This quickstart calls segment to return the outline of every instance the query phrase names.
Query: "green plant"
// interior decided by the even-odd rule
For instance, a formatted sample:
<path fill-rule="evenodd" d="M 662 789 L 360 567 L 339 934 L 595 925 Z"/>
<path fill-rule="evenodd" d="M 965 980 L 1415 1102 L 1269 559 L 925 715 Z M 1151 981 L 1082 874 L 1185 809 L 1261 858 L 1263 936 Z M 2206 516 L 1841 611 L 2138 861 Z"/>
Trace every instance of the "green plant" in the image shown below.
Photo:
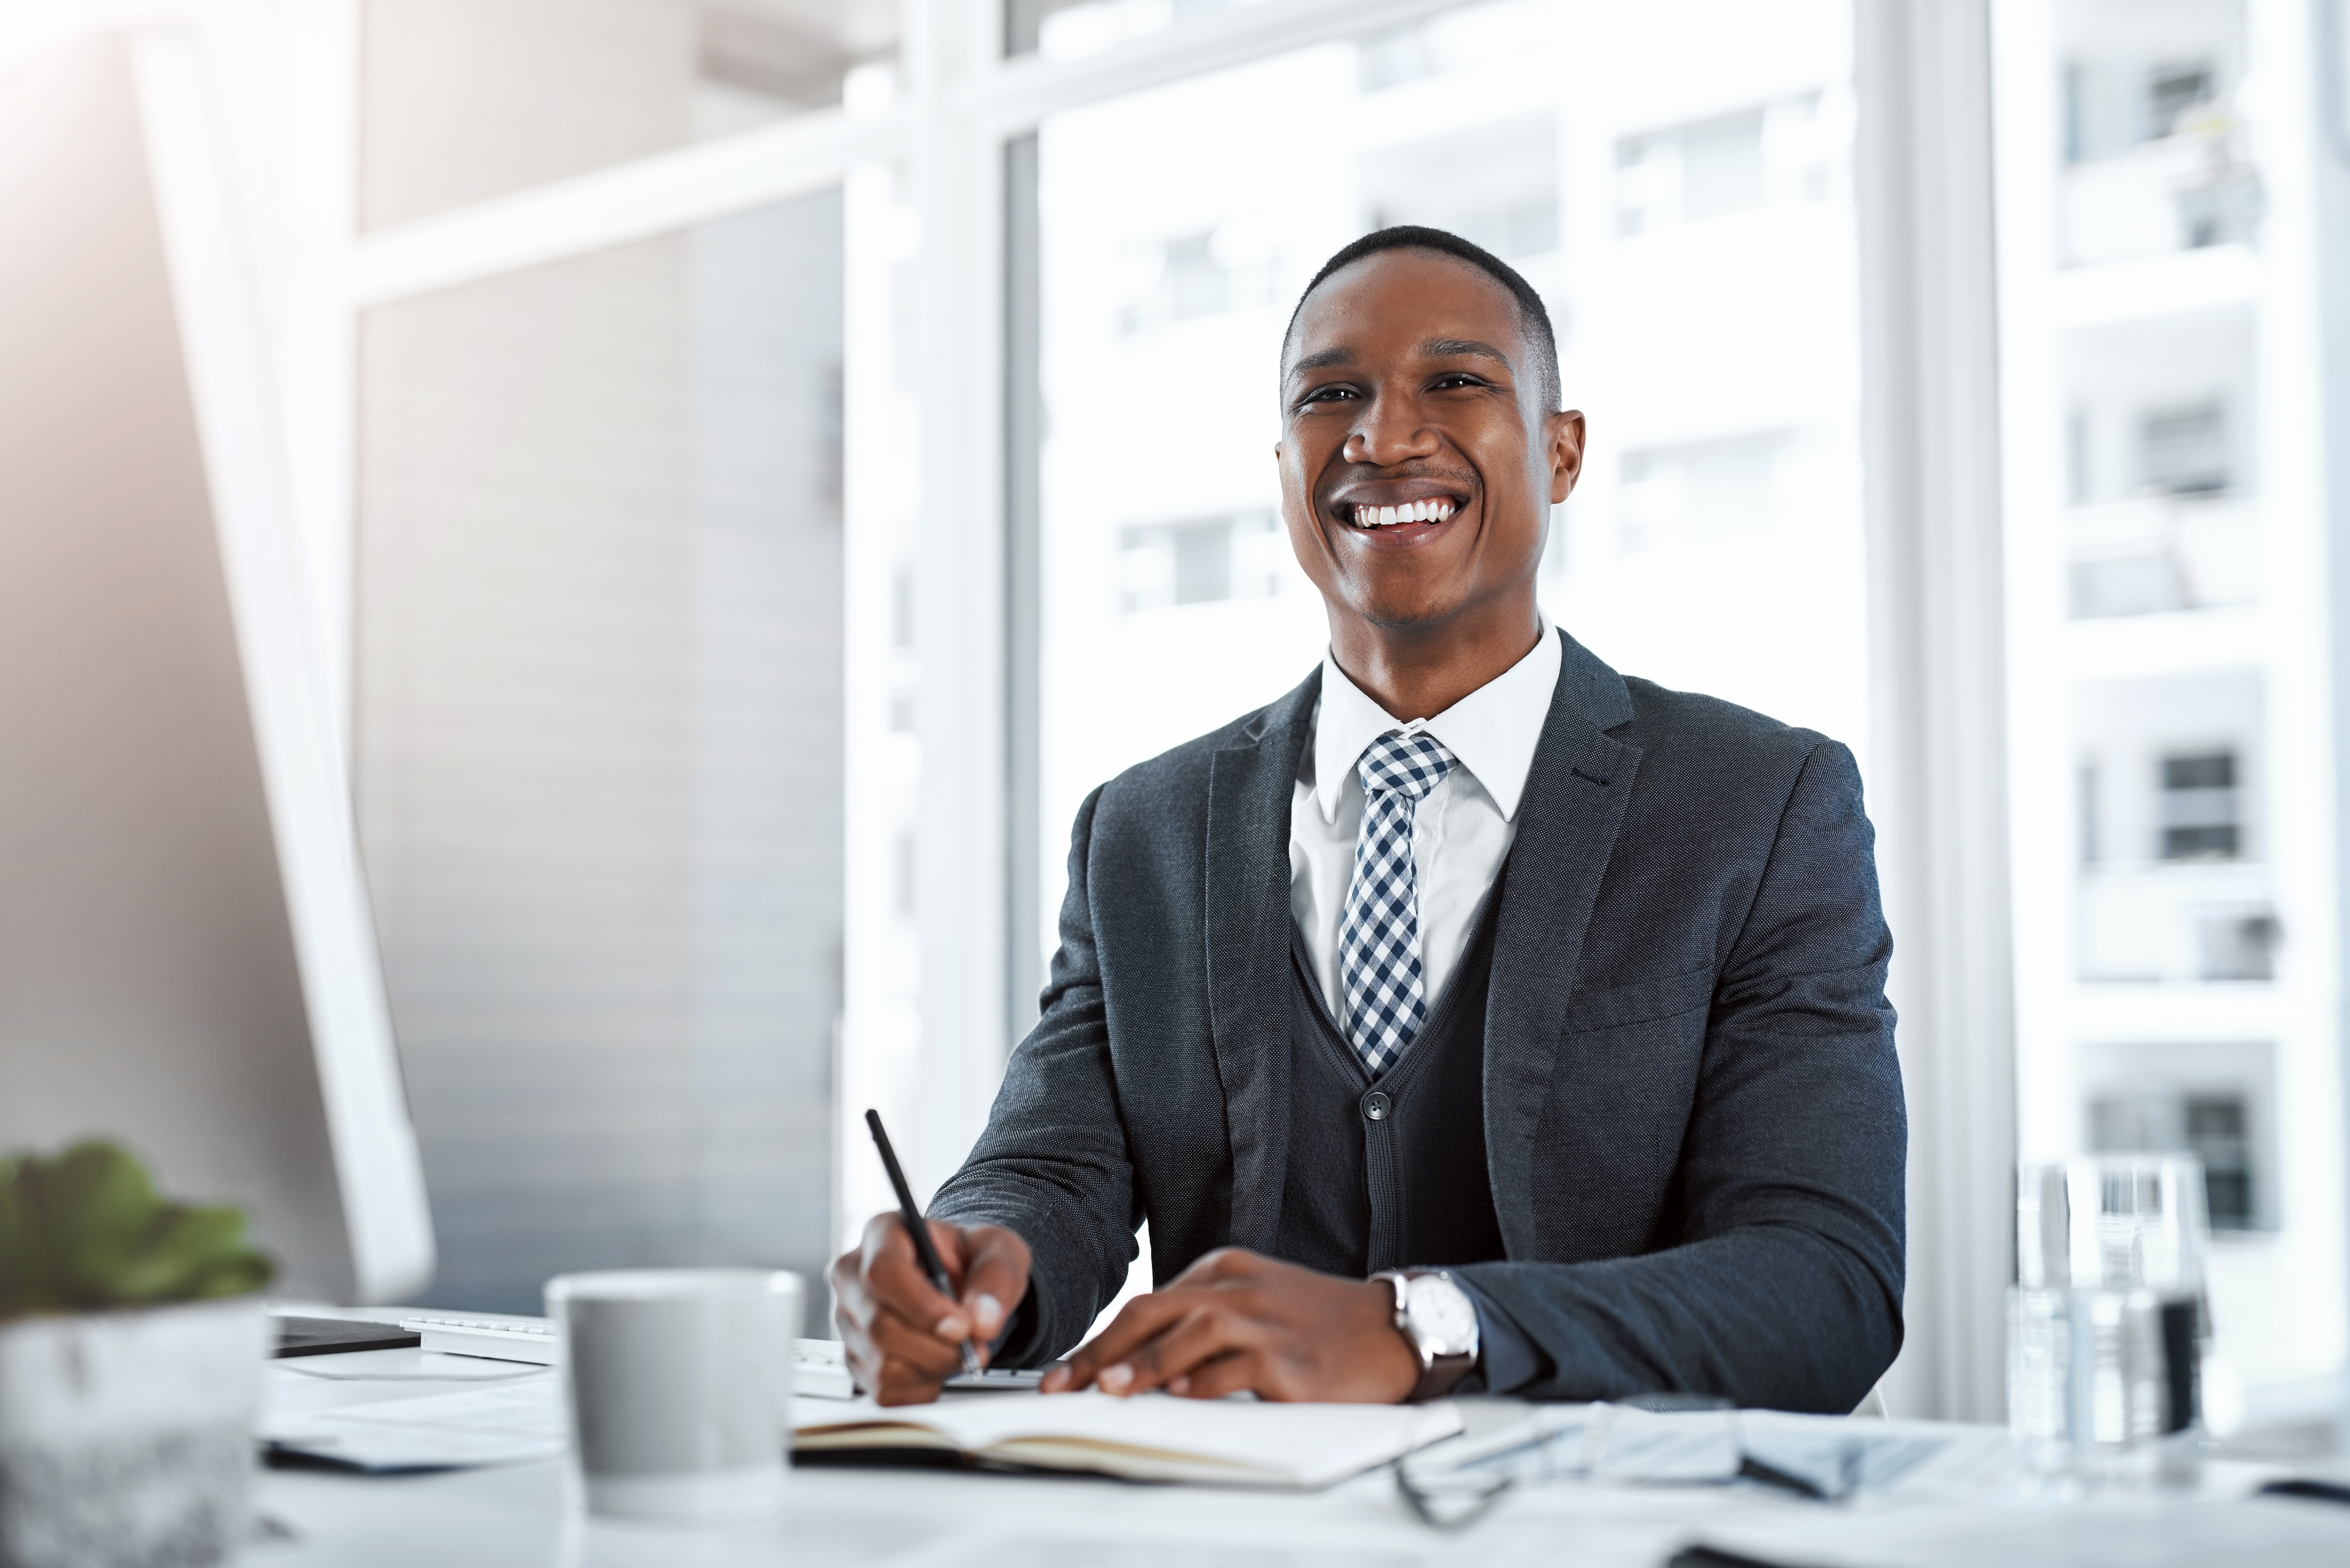
<path fill-rule="evenodd" d="M 159 1195 L 148 1172 L 135 1158 L 111 1143 L 89 1140 L 49 1158 L 27 1154 L 0 1159 L 0 1319 L 195 1301 L 251 1293 L 267 1284 L 276 1272 L 272 1260 L 244 1244 L 244 1214 L 234 1207 L 198 1207 L 169 1201 Z"/>

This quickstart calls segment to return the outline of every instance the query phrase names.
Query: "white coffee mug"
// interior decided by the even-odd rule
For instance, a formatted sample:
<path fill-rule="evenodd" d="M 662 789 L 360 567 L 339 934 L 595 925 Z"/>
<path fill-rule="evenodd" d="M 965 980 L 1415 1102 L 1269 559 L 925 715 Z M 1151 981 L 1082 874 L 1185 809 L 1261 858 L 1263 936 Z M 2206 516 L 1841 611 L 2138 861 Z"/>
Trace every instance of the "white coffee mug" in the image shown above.
<path fill-rule="evenodd" d="M 790 1387 L 794 1345 L 800 1325 L 805 1283 L 792 1272 L 753 1269 L 656 1269 L 598 1272 L 557 1276 L 546 1285 L 546 1312 L 563 1334 L 572 1455 L 588 1508 L 598 1514 L 694 1521 L 756 1518 L 775 1511 L 783 1500 L 792 1433 Z"/>

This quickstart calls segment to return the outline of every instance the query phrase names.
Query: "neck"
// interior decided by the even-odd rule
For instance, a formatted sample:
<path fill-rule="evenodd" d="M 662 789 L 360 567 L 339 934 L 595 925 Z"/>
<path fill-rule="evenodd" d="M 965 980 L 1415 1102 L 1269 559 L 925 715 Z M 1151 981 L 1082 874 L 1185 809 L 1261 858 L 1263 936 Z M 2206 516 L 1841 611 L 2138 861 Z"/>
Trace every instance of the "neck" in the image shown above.
<path fill-rule="evenodd" d="M 1542 634 L 1540 616 L 1530 592 L 1498 612 L 1431 626 L 1385 627 L 1355 616 L 1334 613 L 1331 618 L 1331 653 L 1339 668 L 1356 685 L 1399 722 L 1435 717 L 1512 668 L 1535 648 Z"/>

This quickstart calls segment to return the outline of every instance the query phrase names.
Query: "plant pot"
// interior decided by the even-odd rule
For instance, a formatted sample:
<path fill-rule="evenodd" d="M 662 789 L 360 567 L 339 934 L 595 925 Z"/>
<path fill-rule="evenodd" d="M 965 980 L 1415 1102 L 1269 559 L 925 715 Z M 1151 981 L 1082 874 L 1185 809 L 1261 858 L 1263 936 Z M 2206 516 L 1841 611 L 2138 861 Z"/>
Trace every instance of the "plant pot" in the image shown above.
<path fill-rule="evenodd" d="M 192 1568 L 226 1560 L 246 1541 L 255 1419 L 269 1340 L 260 1301 L 245 1299 L 0 1323 L 0 1568 Z"/>

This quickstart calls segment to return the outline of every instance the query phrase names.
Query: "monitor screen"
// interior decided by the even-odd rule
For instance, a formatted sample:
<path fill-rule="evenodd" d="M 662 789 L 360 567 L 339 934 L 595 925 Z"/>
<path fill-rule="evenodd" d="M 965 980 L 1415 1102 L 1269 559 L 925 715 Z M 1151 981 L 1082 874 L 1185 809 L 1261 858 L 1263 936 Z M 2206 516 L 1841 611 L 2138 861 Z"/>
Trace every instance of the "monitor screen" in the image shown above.
<path fill-rule="evenodd" d="M 201 56 L 172 36 L 99 35 L 0 70 L 0 1149 L 51 1149 L 86 1136 L 113 1137 L 143 1158 L 172 1196 L 242 1204 L 281 1267 L 280 1297 L 397 1301 L 423 1288 L 433 1266 L 432 1231 L 359 867 L 341 744 L 325 701 L 266 379 L 267 350 L 247 298 Z"/>

